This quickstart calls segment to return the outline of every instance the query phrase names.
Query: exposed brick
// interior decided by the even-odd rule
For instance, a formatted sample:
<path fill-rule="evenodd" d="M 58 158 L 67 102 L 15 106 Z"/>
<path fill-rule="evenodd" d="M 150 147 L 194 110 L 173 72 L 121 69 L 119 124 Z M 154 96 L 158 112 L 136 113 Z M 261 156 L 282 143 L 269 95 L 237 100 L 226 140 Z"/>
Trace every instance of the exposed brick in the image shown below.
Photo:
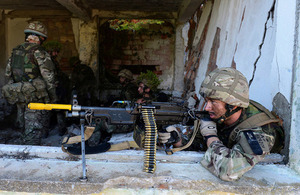
<path fill-rule="evenodd" d="M 212 71 L 217 68 L 216 61 L 218 54 L 218 49 L 220 45 L 220 33 L 221 29 L 219 28 L 217 28 L 216 31 L 212 47 L 211 49 L 209 61 L 207 70 L 207 74 L 211 72 Z"/>
<path fill-rule="evenodd" d="M 121 65 L 122 63 L 122 61 L 117 59 L 114 59 L 112 63 L 113 64 L 117 65 Z"/>
<path fill-rule="evenodd" d="M 122 65 L 132 65 L 132 61 L 130 60 L 122 60 Z"/>
<path fill-rule="evenodd" d="M 132 60 L 132 65 L 142 65 L 142 63 L 143 65 L 142 60 Z"/>

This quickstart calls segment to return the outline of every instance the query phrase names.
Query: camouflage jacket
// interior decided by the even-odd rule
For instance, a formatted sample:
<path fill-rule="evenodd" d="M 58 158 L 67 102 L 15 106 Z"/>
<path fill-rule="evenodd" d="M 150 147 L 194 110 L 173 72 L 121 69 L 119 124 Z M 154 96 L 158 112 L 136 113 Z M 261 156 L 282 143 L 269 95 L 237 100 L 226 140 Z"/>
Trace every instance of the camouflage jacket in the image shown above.
<path fill-rule="evenodd" d="M 55 93 L 56 83 L 55 67 L 49 54 L 44 50 L 42 46 L 37 46 L 27 55 L 25 55 L 23 69 L 28 78 L 21 80 L 25 83 L 33 81 L 33 85 L 35 84 L 34 80 L 38 79 L 39 81 L 36 83 L 41 83 L 39 80 L 43 80 L 45 85 L 42 86 L 46 90 L 49 97 L 47 99 L 52 102 L 56 102 L 56 91 Z M 6 71 L 5 75 L 8 79 L 8 83 L 14 83 L 19 81 L 15 81 L 15 76 L 13 75 L 14 69 L 13 61 L 15 60 L 13 54 L 9 59 L 6 67 Z M 27 48 L 37 45 L 34 43 L 30 43 L 26 42 L 17 47 Z M 41 87 L 40 86 L 34 86 L 38 92 L 43 90 L 37 88 Z M 43 95 L 35 94 L 36 98 L 41 96 L 46 97 Z"/>
<path fill-rule="evenodd" d="M 218 132 L 218 136 L 221 141 L 213 142 L 208 148 L 201 163 L 203 166 L 215 175 L 225 181 L 231 181 L 239 179 L 242 175 L 253 168 L 255 164 L 263 160 L 264 157 L 271 152 L 279 152 L 283 146 L 283 131 L 280 125 L 276 123 L 270 123 L 259 127 L 248 129 L 241 129 L 237 132 L 235 141 L 230 141 L 232 132 L 241 122 L 254 115 L 263 112 L 251 104 L 250 104 L 248 108 L 244 109 L 238 121 L 234 124 L 230 126 L 223 126 L 219 125 L 217 126 Z"/>
<path fill-rule="evenodd" d="M 125 100 L 134 101 L 138 95 L 137 91 L 138 89 L 138 88 L 134 83 L 130 82 L 126 84 L 126 85 L 122 87 L 120 94 L 119 100 Z"/>

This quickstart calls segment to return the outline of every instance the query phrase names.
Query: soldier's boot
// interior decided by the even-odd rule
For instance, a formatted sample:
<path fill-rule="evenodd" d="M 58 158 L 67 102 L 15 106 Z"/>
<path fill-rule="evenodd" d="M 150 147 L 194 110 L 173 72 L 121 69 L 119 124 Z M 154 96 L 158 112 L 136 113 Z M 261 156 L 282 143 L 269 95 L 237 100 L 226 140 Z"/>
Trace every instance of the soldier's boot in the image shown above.
<path fill-rule="evenodd" d="M 25 129 L 24 133 L 22 137 L 23 144 L 28 145 L 41 145 L 42 131 L 37 129 Z"/>
<path fill-rule="evenodd" d="M 25 104 L 23 103 L 18 103 L 17 106 L 17 118 L 14 125 L 15 125 L 16 128 L 20 129 L 24 129 L 25 123 L 24 117 L 25 109 Z"/>
<path fill-rule="evenodd" d="M 59 135 L 62 136 L 66 133 L 67 129 L 66 126 L 64 113 L 60 112 L 58 112 L 57 115 L 57 123 L 59 131 Z"/>

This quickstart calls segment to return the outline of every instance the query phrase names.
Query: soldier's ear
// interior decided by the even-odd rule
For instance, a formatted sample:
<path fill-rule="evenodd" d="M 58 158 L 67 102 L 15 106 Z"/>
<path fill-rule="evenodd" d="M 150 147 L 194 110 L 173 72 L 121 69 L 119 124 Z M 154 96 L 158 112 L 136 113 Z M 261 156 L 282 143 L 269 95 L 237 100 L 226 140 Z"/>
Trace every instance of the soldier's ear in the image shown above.
<path fill-rule="evenodd" d="M 231 111 L 232 111 L 238 108 L 237 106 L 233 106 L 233 105 L 226 104 L 225 107 L 227 106 L 227 109 Z"/>
<path fill-rule="evenodd" d="M 234 110 L 238 108 L 239 107 L 235 106 L 231 109 Z"/>

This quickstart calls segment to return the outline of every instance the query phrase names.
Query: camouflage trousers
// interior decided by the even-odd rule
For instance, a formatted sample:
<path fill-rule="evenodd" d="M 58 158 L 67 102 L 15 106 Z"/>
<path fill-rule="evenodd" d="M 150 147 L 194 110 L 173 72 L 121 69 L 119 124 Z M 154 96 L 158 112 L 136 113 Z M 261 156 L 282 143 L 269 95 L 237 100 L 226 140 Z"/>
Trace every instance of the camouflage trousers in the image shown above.
<path fill-rule="evenodd" d="M 41 144 L 41 140 L 42 138 L 47 136 L 49 129 L 50 117 L 50 113 L 49 111 L 41 110 L 31 110 L 27 108 L 25 108 L 24 118 L 25 122 L 25 130 L 23 134 L 22 139 L 23 144 L 30 145 L 39 145 Z"/>
<path fill-rule="evenodd" d="M 52 114 L 56 115 L 57 124 L 59 131 L 59 135 L 61 135 L 61 136 L 65 134 L 66 130 L 66 124 L 65 113 L 61 111 L 54 111 L 56 112 L 52 112 Z"/>

